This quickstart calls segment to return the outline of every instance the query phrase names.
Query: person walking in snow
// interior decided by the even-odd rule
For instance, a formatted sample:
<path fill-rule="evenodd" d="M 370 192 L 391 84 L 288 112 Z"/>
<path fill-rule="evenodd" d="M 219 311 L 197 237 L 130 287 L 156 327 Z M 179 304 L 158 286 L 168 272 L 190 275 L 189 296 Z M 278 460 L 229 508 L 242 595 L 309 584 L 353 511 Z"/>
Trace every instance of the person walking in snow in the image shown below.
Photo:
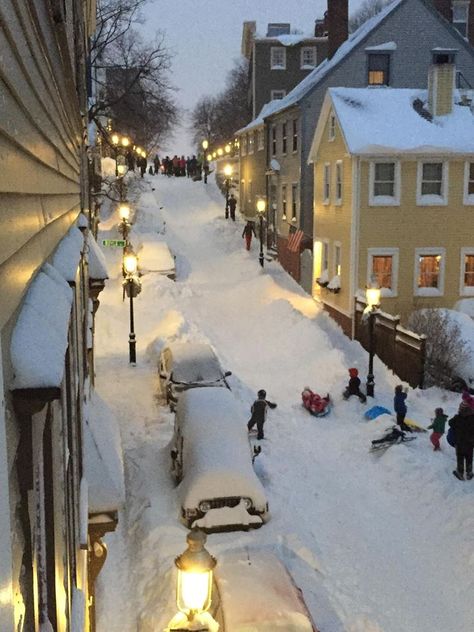
<path fill-rule="evenodd" d="M 454 476 L 460 480 L 464 480 L 464 473 L 465 471 L 467 480 L 471 480 L 473 476 L 474 429 L 474 412 L 466 402 L 461 402 L 459 409 L 457 414 L 449 420 L 449 426 L 453 429 L 457 463 L 457 469 L 453 471 Z"/>
<path fill-rule="evenodd" d="M 262 389 L 257 392 L 257 398 L 254 402 L 251 408 L 251 417 L 247 425 L 249 432 L 257 424 L 257 439 L 259 440 L 264 439 L 264 435 L 263 428 L 267 413 L 267 408 L 275 409 L 278 405 L 267 400 L 266 399 L 266 391 Z"/>
<path fill-rule="evenodd" d="M 153 160 L 154 166 L 154 175 L 156 175 L 159 173 L 160 169 L 160 159 L 158 155 L 159 154 L 156 154 Z"/>
<path fill-rule="evenodd" d="M 246 246 L 246 250 L 249 251 L 251 246 L 252 236 L 253 234 L 256 238 L 255 226 L 254 228 L 254 223 L 255 222 L 248 220 L 245 226 L 244 227 L 242 234 L 242 238 L 245 238 Z"/>
<path fill-rule="evenodd" d="M 447 420 L 447 415 L 445 415 L 442 408 L 435 408 L 435 416 L 431 423 L 428 427 L 428 429 L 432 429 L 432 433 L 430 436 L 430 440 L 433 446 L 434 451 L 437 451 L 441 449 L 440 444 L 440 440 L 445 432 L 445 427 Z"/>
<path fill-rule="evenodd" d="M 230 218 L 234 221 L 235 221 L 235 214 L 237 203 L 237 201 L 233 193 L 232 193 L 229 198 L 228 202 L 228 206 L 230 214 Z"/>
<path fill-rule="evenodd" d="M 413 430 L 404 422 L 407 412 L 407 407 L 406 403 L 408 388 L 403 389 L 403 386 L 400 384 L 395 387 L 394 402 L 394 410 L 396 414 L 397 422 L 401 429 L 401 430 L 410 432 Z"/>
<path fill-rule="evenodd" d="M 360 401 L 365 404 L 366 400 L 366 395 L 361 392 L 360 387 L 361 382 L 358 376 L 358 370 L 355 368 L 351 368 L 348 371 L 350 377 L 348 385 L 345 390 L 343 394 L 343 398 L 347 400 L 354 395 L 358 396 Z"/>

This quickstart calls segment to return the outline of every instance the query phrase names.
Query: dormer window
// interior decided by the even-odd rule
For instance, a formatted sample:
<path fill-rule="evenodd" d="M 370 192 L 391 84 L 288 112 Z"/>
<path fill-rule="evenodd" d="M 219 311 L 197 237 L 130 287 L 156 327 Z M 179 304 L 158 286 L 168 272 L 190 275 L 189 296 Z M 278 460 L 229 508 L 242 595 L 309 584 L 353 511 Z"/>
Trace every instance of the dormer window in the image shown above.
<path fill-rule="evenodd" d="M 468 29 L 469 7 L 469 0 L 454 0 L 452 4 L 452 19 L 453 25 L 460 33 L 464 38 L 468 39 Z"/>
<path fill-rule="evenodd" d="M 271 47 L 271 69 L 284 70 L 286 69 L 286 49 L 283 47 Z"/>
<path fill-rule="evenodd" d="M 389 73 L 390 65 L 390 54 L 386 53 L 368 53 L 368 86 L 388 86 L 390 77 Z"/>

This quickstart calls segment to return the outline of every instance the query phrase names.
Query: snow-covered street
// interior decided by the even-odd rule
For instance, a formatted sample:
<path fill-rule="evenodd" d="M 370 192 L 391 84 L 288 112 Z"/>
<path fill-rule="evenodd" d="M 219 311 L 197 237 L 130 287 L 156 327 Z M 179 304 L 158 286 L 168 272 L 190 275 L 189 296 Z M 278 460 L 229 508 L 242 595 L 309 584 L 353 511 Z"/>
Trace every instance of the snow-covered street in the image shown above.
<path fill-rule="evenodd" d="M 369 455 L 370 440 L 379 437 L 392 421 L 386 415 L 369 422 L 362 416 L 367 407 L 354 398 L 344 402 L 341 394 L 348 380 L 347 368 L 358 367 L 362 381 L 367 373 L 367 352 L 357 343 L 349 340 L 311 297 L 274 261 L 266 262 L 263 271 L 258 264 L 258 240 L 247 253 L 241 236 L 243 223 L 224 220 L 224 200 L 214 183 L 193 182 L 189 179 L 147 176 L 136 185 L 140 188 L 131 240 L 137 252 L 143 239 L 165 240 L 176 257 L 176 282 L 152 272 L 142 276 L 143 290 L 135 301 L 135 328 L 137 336 L 137 367 L 128 365 L 129 312 L 127 302 L 122 302 L 121 249 L 105 249 L 110 278 L 100 298 L 96 335 L 96 388 L 120 422 L 124 458 L 127 498 L 116 533 L 107 536 L 108 558 L 98 581 L 98 632 L 148 632 L 162 630 L 174 613 L 173 558 L 185 548 L 186 529 L 179 523 L 176 490 L 169 472 L 173 417 L 159 394 L 157 358 L 166 339 L 210 342 L 225 369 L 233 372 L 228 381 L 246 420 L 257 390 L 263 387 L 279 407 L 268 415 L 262 454 L 256 459 L 256 470 L 268 496 L 271 518 L 259 531 L 210 534 L 206 546 L 218 561 L 237 548 L 273 550 L 284 562 L 300 588 L 320 632 L 464 632 L 474 629 L 474 481 L 459 483 L 451 473 L 455 463 L 454 451 L 443 438 L 441 452 L 433 452 L 427 434 L 419 434 L 414 442 Z M 427 427 L 436 407 L 441 405 L 450 418 L 456 412 L 461 396 L 434 389 L 408 392 L 408 416 Z M 312 418 L 301 406 L 301 391 L 306 384 L 321 394 L 330 393 L 335 404 L 329 417 Z M 375 359 L 376 403 L 392 409 L 393 390 L 399 379 Z M 98 239 L 118 239 L 118 216 L 103 216 Z"/>

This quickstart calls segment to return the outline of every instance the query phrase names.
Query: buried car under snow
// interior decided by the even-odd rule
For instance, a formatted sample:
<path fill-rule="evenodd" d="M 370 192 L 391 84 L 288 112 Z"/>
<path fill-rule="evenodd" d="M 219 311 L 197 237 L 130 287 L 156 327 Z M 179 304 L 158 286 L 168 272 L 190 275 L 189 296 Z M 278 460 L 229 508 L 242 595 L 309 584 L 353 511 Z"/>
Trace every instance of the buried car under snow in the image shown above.
<path fill-rule="evenodd" d="M 161 351 L 159 362 L 159 372 L 161 392 L 172 410 L 175 408 L 179 394 L 186 390 L 199 387 L 229 387 L 226 378 L 231 375 L 230 371 L 224 372 L 215 354 L 210 345 L 204 343 L 188 342 L 186 343 L 171 343 Z"/>
<path fill-rule="evenodd" d="M 245 416 L 230 390 L 215 388 L 211 389 L 192 389 L 182 394 L 177 404 L 171 454 L 173 475 L 180 484 L 178 491 L 181 503 L 181 519 L 189 528 L 198 527 L 207 531 L 241 529 L 261 526 L 267 517 L 268 505 L 263 488 L 253 468 L 251 447 L 248 438 Z"/>

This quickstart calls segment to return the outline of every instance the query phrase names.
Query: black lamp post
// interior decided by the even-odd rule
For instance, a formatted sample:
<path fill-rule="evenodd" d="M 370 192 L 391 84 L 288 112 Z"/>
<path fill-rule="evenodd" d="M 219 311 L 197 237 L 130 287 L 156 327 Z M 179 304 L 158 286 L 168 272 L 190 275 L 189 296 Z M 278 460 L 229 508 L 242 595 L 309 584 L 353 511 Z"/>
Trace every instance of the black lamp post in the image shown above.
<path fill-rule="evenodd" d="M 124 255 L 123 262 L 123 266 L 125 274 L 124 286 L 126 293 L 129 298 L 130 318 L 129 347 L 129 362 L 132 364 L 136 364 L 136 337 L 134 327 L 134 314 L 133 299 L 138 295 L 141 290 L 141 285 L 137 274 L 138 266 L 137 256 L 130 250 Z"/>
<path fill-rule="evenodd" d="M 368 288 L 366 288 L 366 297 L 367 305 L 366 309 L 368 314 L 369 342 L 369 362 L 366 386 L 366 394 L 370 397 L 374 397 L 374 390 L 375 384 L 373 368 L 373 361 L 375 353 L 375 320 L 377 311 L 380 305 L 380 296 L 381 292 L 376 280 L 373 280 Z"/>
<path fill-rule="evenodd" d="M 115 167 L 115 176 L 117 177 L 119 176 L 118 163 L 118 146 L 120 138 L 119 138 L 118 134 L 112 134 L 111 139 L 112 144 L 114 149 Z"/>
<path fill-rule="evenodd" d="M 225 194 L 226 198 L 225 209 L 225 218 L 228 219 L 229 217 L 229 194 L 232 180 L 231 179 L 233 170 L 231 164 L 226 164 L 224 168 L 225 182 Z"/>
<path fill-rule="evenodd" d="M 260 243 L 259 262 L 262 268 L 264 267 L 264 260 L 263 245 L 264 237 L 263 220 L 266 208 L 266 203 L 264 198 L 259 198 L 256 205 L 257 209 L 257 212 L 259 216 L 259 235 Z"/>
<path fill-rule="evenodd" d="M 203 148 L 202 156 L 202 169 L 204 174 L 203 179 L 204 177 L 204 184 L 207 184 L 207 176 L 208 172 L 207 157 L 206 152 L 209 146 L 209 142 L 206 139 L 202 141 L 202 150 Z"/>

